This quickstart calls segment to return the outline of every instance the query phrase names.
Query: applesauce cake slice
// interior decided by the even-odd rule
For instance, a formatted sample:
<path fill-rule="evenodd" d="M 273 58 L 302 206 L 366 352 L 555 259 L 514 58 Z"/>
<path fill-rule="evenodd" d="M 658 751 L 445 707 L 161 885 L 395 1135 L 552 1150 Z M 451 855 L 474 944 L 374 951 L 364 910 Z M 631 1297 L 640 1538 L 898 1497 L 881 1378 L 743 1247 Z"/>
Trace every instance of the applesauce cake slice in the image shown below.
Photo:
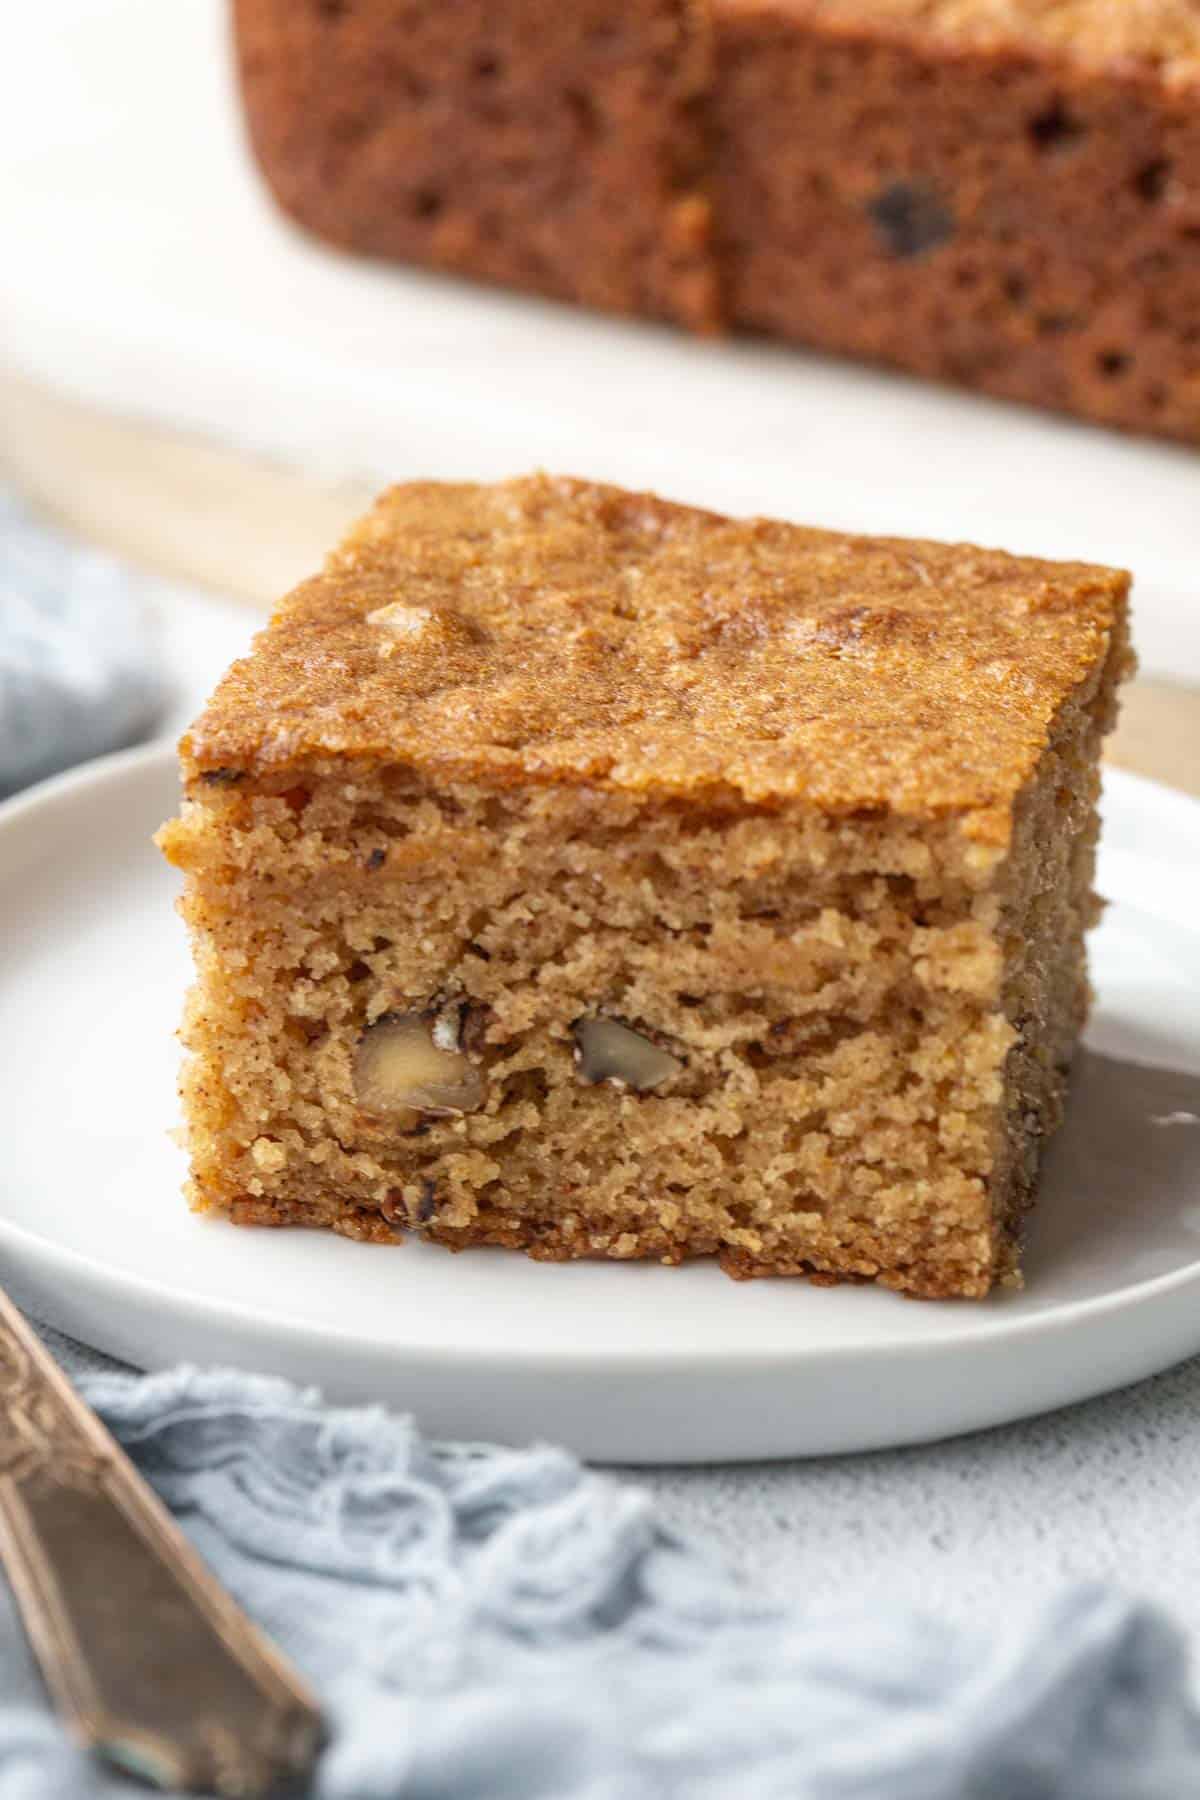
<path fill-rule="evenodd" d="M 1019 1221 L 1034 1195 L 1041 1149 L 1060 1119 L 1073 1047 L 1088 1006 L 1084 932 L 1092 918 L 1100 748 L 1130 663 L 1124 573 L 961 546 L 849 536 L 762 520 L 736 521 L 587 482 L 537 476 L 492 486 L 413 484 L 388 491 L 316 576 L 287 597 L 180 746 L 186 799 L 159 842 L 180 870 L 198 972 L 184 1026 L 192 1204 L 247 1224 L 318 1225 L 379 1243 L 412 1231 L 452 1248 L 501 1244 L 547 1259 L 718 1256 L 728 1272 L 872 1280 L 921 1296 L 979 1296 L 1016 1272 Z"/>

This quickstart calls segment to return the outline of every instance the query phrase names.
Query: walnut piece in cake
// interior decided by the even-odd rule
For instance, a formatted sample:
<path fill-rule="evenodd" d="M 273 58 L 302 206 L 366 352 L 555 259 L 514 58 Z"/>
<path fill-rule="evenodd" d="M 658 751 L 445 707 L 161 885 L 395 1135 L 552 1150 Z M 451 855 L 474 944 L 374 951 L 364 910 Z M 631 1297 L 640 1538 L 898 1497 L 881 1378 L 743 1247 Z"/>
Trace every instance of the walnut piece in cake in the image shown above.
<path fill-rule="evenodd" d="M 1092 919 L 1099 748 L 1129 663 L 1125 574 L 959 546 L 848 536 L 761 520 L 734 521 L 611 488 L 540 476 L 491 486 L 416 484 L 388 491 L 315 577 L 288 596 L 182 744 L 185 804 L 159 841 L 180 869 L 199 975 L 187 1009 L 184 1093 L 195 1205 L 247 1223 L 320 1225 L 381 1242 L 412 1228 L 444 1245 L 504 1244 L 543 1258 L 717 1255 L 729 1272 L 875 1280 L 913 1294 L 979 1296 L 1016 1272 L 1019 1220 L 1034 1195 L 1041 1149 L 1060 1119 L 1072 1051 L 1088 1002 L 1083 932 Z"/>

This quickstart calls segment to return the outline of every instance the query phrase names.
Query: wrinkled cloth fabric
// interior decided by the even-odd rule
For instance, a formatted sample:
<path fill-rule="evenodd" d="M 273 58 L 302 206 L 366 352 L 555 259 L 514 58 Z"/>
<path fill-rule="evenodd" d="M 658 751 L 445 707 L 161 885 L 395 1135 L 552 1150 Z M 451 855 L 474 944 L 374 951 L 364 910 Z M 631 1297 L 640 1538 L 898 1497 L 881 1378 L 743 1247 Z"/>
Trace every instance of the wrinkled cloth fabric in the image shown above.
<path fill-rule="evenodd" d="M 0 490 L 0 800 L 38 780 L 81 761 L 136 742 L 153 728 L 164 703 L 164 679 L 154 640 L 148 585 L 122 563 L 41 525 L 10 496 Z"/>
<path fill-rule="evenodd" d="M 740 1581 L 716 1556 L 667 1529 L 644 1491 L 585 1468 L 564 1451 L 429 1443 L 411 1420 L 373 1408 L 338 1410 L 277 1379 L 183 1369 L 152 1376 L 99 1372 L 82 1377 L 83 1389 L 234 1595 L 309 1676 L 327 1709 L 332 1733 L 311 1792 L 321 1800 L 1177 1800 L 1200 1791 L 1200 1732 L 1179 1635 L 1156 1611 L 1105 1587 L 1073 1587 L 995 1630 L 961 1631 L 915 1615 L 865 1605 L 818 1617 Z M 0 1623 L 0 1798 L 13 1800 L 125 1794 L 121 1779 L 99 1774 L 64 1738 L 19 1671 L 24 1654 L 11 1615 Z M 813 1519 L 813 1555 L 820 1555 L 820 1519 Z"/>

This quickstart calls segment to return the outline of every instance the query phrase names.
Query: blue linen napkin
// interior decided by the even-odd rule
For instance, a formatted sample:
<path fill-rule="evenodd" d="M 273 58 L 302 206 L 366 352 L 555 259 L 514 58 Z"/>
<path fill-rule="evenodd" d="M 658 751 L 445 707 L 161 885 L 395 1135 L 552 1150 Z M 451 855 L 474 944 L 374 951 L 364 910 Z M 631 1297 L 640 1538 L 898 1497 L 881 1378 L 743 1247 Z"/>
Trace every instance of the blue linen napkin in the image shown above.
<path fill-rule="evenodd" d="M 802 1603 L 755 1593 L 703 1548 L 675 1537 L 639 1489 L 587 1470 L 561 1449 L 431 1444 L 411 1421 L 374 1408 L 337 1410 L 277 1379 L 184 1369 L 147 1377 L 112 1372 L 84 1377 L 83 1390 L 163 1496 L 228 1588 L 309 1675 L 327 1707 L 334 1732 L 312 1792 L 322 1800 L 1184 1800 L 1200 1792 L 1200 1723 L 1189 1699 L 1183 1650 L 1174 1629 L 1149 1609 L 1112 1591 L 1080 1586 L 1050 1599 L 1038 1614 L 969 1633 L 873 1606 L 868 1593 L 836 1618 L 809 1617 Z M 42 1707 L 0 1702 L 0 1797 L 39 1800 L 125 1794 L 126 1784 L 95 1771 L 64 1739 Z M 0 1696 L 19 1692 L 18 1645 L 0 1630 Z M 812 1519 L 813 1556 L 820 1556 L 820 1519 Z"/>
<path fill-rule="evenodd" d="M 56 1350 L 231 1591 L 310 1676 L 335 1727 L 313 1789 L 317 1800 L 1185 1800 L 1200 1793 L 1200 1731 L 1180 1636 L 1159 1613 L 1111 1589 L 1076 1586 L 1050 1599 L 1040 1612 L 965 1632 L 859 1595 L 837 1617 L 815 1617 L 798 1598 L 755 1592 L 701 1546 L 675 1537 L 644 1492 L 584 1469 L 563 1450 L 430 1444 L 412 1421 L 371 1409 L 336 1411 L 283 1383 L 243 1374 L 181 1370 L 151 1377 L 90 1368 L 93 1359 L 58 1341 Z M 147 730 L 162 687 L 135 580 L 117 565 L 41 530 L 0 494 L 0 794 Z M 69 1744 L 48 1709 L 9 1596 L 0 1581 L 0 1800 L 72 1800 L 142 1791 L 95 1768 Z M 822 1520 L 807 1520 L 813 1559 L 821 1557 Z"/>
<path fill-rule="evenodd" d="M 164 698 L 164 680 L 154 651 L 146 585 L 118 561 L 39 524 L 13 498 L 0 490 L 0 800 L 28 784 L 90 757 L 131 744 L 152 730 Z"/>

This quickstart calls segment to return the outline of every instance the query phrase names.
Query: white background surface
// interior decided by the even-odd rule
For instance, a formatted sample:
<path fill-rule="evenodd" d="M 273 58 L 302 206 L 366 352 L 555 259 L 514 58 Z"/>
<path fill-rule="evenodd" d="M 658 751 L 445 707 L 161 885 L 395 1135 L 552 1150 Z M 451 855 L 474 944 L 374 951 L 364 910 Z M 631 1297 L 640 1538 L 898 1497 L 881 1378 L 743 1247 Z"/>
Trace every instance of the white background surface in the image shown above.
<path fill-rule="evenodd" d="M 1200 682 L 1200 452 L 1136 440 L 778 347 L 694 342 L 666 330 L 607 320 L 402 269 L 369 266 L 312 244 L 277 218 L 254 177 L 241 138 L 226 61 L 224 0 L 44 0 L 10 9 L 0 67 L 0 357 L 80 398 L 343 477 L 498 476 L 538 466 L 654 487 L 674 497 L 831 526 L 996 543 L 1012 550 L 1112 562 L 1137 571 L 1137 638 L 1146 671 Z"/>

